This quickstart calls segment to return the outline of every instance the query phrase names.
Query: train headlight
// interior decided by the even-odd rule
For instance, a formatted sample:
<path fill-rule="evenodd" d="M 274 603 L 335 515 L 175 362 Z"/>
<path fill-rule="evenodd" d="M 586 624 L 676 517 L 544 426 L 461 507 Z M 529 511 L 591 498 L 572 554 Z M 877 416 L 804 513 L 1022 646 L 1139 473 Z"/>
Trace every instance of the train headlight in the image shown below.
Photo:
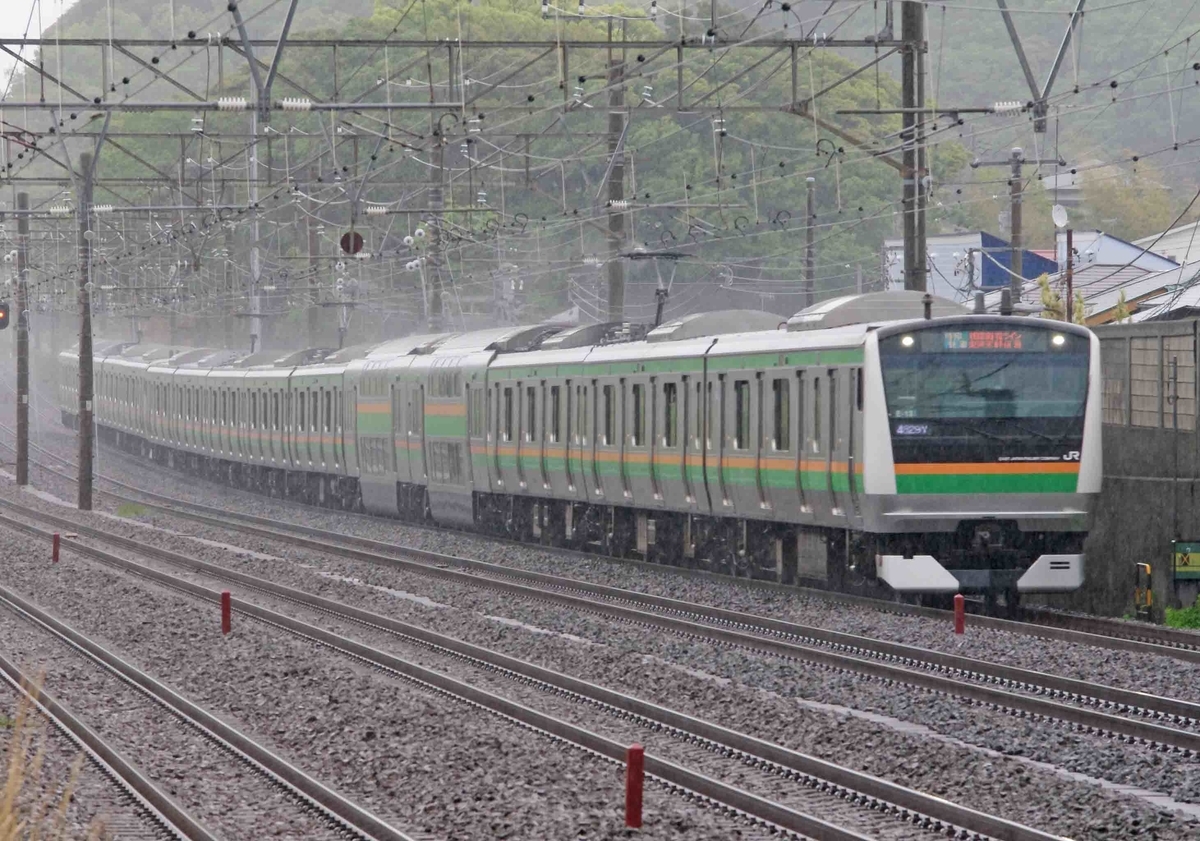
<path fill-rule="evenodd" d="M 1051 340 L 1052 345 L 1056 347 L 1062 347 L 1065 343 L 1066 340 L 1064 335 L 1060 334 L 1055 334 Z"/>
<path fill-rule="evenodd" d="M 914 336 L 910 335 L 906 335 L 901 338 L 901 345 L 904 347 L 909 348 L 913 346 L 915 342 Z"/>

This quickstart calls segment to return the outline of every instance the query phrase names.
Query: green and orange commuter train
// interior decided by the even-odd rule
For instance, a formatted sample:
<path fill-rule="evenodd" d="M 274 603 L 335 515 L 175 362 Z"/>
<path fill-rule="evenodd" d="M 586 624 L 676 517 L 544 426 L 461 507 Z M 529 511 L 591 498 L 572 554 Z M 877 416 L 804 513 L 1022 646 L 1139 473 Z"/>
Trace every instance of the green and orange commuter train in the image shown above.
<path fill-rule="evenodd" d="M 916 293 L 876 293 L 826 301 L 787 320 L 757 311 L 709 313 L 680 318 L 638 335 L 629 325 L 537 326 L 407 337 L 368 347 L 257 354 L 97 342 L 95 419 L 102 440 L 162 463 L 247 489 L 307 502 L 471 529 L 525 540 L 771 580 L 919 594 L 981 593 L 1015 603 L 1022 593 L 1064 592 L 1082 585 L 1089 510 L 1101 483 L 1099 342 L 1087 328 L 1043 319 L 969 314 L 950 302 L 923 303 Z M 62 354 L 61 401 L 65 423 L 76 421 L 78 358 Z"/>

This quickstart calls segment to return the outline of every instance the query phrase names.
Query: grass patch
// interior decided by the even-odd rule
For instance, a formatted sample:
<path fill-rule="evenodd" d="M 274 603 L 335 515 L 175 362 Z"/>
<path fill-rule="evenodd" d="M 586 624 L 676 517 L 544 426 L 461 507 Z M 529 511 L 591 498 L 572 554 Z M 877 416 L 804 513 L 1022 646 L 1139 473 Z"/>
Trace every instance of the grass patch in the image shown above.
<path fill-rule="evenodd" d="M 118 517 L 130 518 L 134 518 L 142 516 L 146 513 L 145 507 L 136 503 L 127 502 L 119 505 L 116 512 Z"/>
<path fill-rule="evenodd" d="M 1187 608 L 1178 609 L 1166 608 L 1165 613 L 1165 622 L 1167 626 L 1186 629 L 1200 629 L 1200 605 L 1194 605 Z"/>
<path fill-rule="evenodd" d="M 62 841 L 75 835 L 68 824 L 68 811 L 85 758 L 81 753 L 72 764 L 66 780 L 54 780 L 44 773 L 49 738 L 46 725 L 37 717 L 33 701 L 22 693 L 14 717 L 0 715 L 0 723 L 7 732 L 4 741 L 0 745 L 0 757 L 7 753 L 7 760 L 0 765 L 0 841 Z M 86 838 L 90 841 L 101 841 L 109 836 L 100 821 L 93 821 Z M 38 684 L 24 687 L 35 697 L 40 690 L 40 679 Z"/>

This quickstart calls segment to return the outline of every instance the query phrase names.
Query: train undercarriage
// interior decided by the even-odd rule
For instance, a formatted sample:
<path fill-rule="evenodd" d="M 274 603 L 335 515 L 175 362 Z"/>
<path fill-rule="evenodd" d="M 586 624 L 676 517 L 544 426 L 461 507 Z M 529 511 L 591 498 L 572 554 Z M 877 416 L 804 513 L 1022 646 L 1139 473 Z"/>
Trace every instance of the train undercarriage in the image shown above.
<path fill-rule="evenodd" d="M 925 553 L 950 561 L 953 571 L 993 606 L 1002 595 L 1007 610 L 1014 610 L 1020 599 L 1015 583 L 1039 554 L 1082 552 L 1082 533 L 1019 534 L 1014 525 L 995 521 L 965 521 L 957 533 L 881 535 L 848 530 L 756 521 L 478 492 L 473 495 L 475 531 L 527 543 L 576 550 L 749 579 L 815 587 L 886 598 L 895 594 L 877 578 L 876 560 L 882 555 L 909 557 Z M 184 474 L 262 495 L 341 511 L 363 512 L 358 479 L 244 463 L 174 449 L 103 425 L 97 427 L 100 442 Z M 433 523 L 424 486 L 397 483 L 397 506 L 401 522 Z M 985 571 L 993 586 L 972 587 L 970 573 L 963 570 Z M 940 606 L 947 597 L 928 593 L 919 600 Z M 64 413 L 63 422 L 74 429 L 74 418 Z"/>

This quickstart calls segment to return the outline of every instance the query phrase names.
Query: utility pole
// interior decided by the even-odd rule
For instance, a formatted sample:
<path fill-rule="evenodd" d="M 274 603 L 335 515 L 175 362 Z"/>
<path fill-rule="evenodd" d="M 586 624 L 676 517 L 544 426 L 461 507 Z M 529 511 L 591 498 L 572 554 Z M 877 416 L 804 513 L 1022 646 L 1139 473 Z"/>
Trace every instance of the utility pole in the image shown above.
<path fill-rule="evenodd" d="M 259 172 L 257 146 L 259 131 L 259 110 L 256 106 L 252 111 L 251 123 L 253 136 L 248 147 L 250 155 L 249 166 L 249 199 L 251 219 L 250 290 L 250 351 L 254 353 L 260 350 L 260 341 L 262 334 L 261 302 L 260 294 L 261 262 L 259 250 L 260 228 L 260 220 L 258 208 L 259 195 L 258 184 Z"/>
<path fill-rule="evenodd" d="M 80 314 L 78 408 L 79 437 L 78 476 L 78 509 L 88 511 L 92 510 L 92 493 L 94 436 L 93 411 L 93 342 L 91 316 L 91 243 L 93 236 L 91 228 L 93 181 L 93 156 L 85 152 L 80 155 L 79 166 L 81 175 L 77 210 L 79 222 L 79 253 L 80 265 L 78 285 L 78 299 Z"/>
<path fill-rule="evenodd" d="M 442 234 L 444 198 L 445 160 L 445 139 L 440 124 L 434 138 L 434 182 L 429 191 L 429 201 L 433 216 L 428 231 L 430 242 L 427 264 L 430 282 L 428 317 L 429 330 L 433 333 L 439 333 L 444 329 L 443 316 L 443 299 L 444 295 L 441 266 L 442 250 Z"/>
<path fill-rule="evenodd" d="M 803 298 L 803 307 L 807 308 L 815 304 L 815 263 L 814 240 L 814 194 L 815 178 L 810 176 L 806 179 L 807 197 L 805 265 L 804 271 Z"/>
<path fill-rule="evenodd" d="M 623 145 L 625 128 L 624 69 L 624 50 L 620 62 L 615 59 L 612 47 L 612 22 L 610 19 L 607 82 L 609 88 L 608 147 L 610 162 L 607 203 L 609 251 L 606 267 L 607 279 L 607 320 L 613 322 L 624 321 L 625 267 L 621 254 L 625 249 L 627 216 L 625 210 L 624 176 L 625 172 Z"/>
<path fill-rule="evenodd" d="M 1073 290 L 1073 230 L 1069 227 L 1066 228 L 1066 304 L 1064 308 L 1065 321 L 1069 323 L 1073 322 L 1074 299 Z"/>
<path fill-rule="evenodd" d="M 1010 170 L 1009 182 L 1010 192 L 1010 293 L 1015 305 L 1020 299 L 1024 279 L 1023 272 L 1023 246 L 1024 234 L 1022 220 L 1023 188 L 1023 178 L 1022 167 L 1026 164 L 1054 164 L 1065 166 L 1065 161 L 1058 159 L 1026 159 L 1020 147 L 1013 147 L 1008 159 L 1001 161 L 974 161 L 969 165 L 973 168 L 999 166 L 1008 166 Z"/>
<path fill-rule="evenodd" d="M 903 146 L 902 163 L 903 192 L 902 198 L 904 251 L 904 282 L 906 290 L 925 291 L 927 285 L 925 220 L 926 198 L 923 180 L 926 170 L 926 151 L 924 147 L 924 56 L 925 49 L 924 4 L 906 0 L 902 5 L 901 38 L 904 43 L 902 55 L 902 125 L 901 138 Z"/>
<path fill-rule="evenodd" d="M 318 347 L 318 312 L 319 306 L 318 295 L 319 253 L 319 242 L 315 212 L 316 208 L 315 203 L 310 195 L 307 200 L 307 241 L 309 257 L 309 273 L 307 311 L 307 321 L 308 347 L 313 348 Z"/>
<path fill-rule="evenodd" d="M 1023 283 L 1023 259 L 1022 200 L 1023 196 L 1022 167 L 1023 150 L 1019 147 L 1015 147 L 1011 150 L 1010 161 L 1011 168 L 1010 179 L 1010 244 L 1011 248 L 1010 267 L 1010 288 L 1015 301 L 1020 300 L 1020 294 Z"/>
<path fill-rule="evenodd" d="M 16 304 L 17 397 L 16 416 L 16 483 L 19 487 L 28 485 L 28 456 L 29 434 L 28 420 L 29 398 L 29 322 L 28 281 L 29 197 L 27 192 L 19 192 L 17 196 L 18 228 L 16 265 L 17 271 Z"/>

